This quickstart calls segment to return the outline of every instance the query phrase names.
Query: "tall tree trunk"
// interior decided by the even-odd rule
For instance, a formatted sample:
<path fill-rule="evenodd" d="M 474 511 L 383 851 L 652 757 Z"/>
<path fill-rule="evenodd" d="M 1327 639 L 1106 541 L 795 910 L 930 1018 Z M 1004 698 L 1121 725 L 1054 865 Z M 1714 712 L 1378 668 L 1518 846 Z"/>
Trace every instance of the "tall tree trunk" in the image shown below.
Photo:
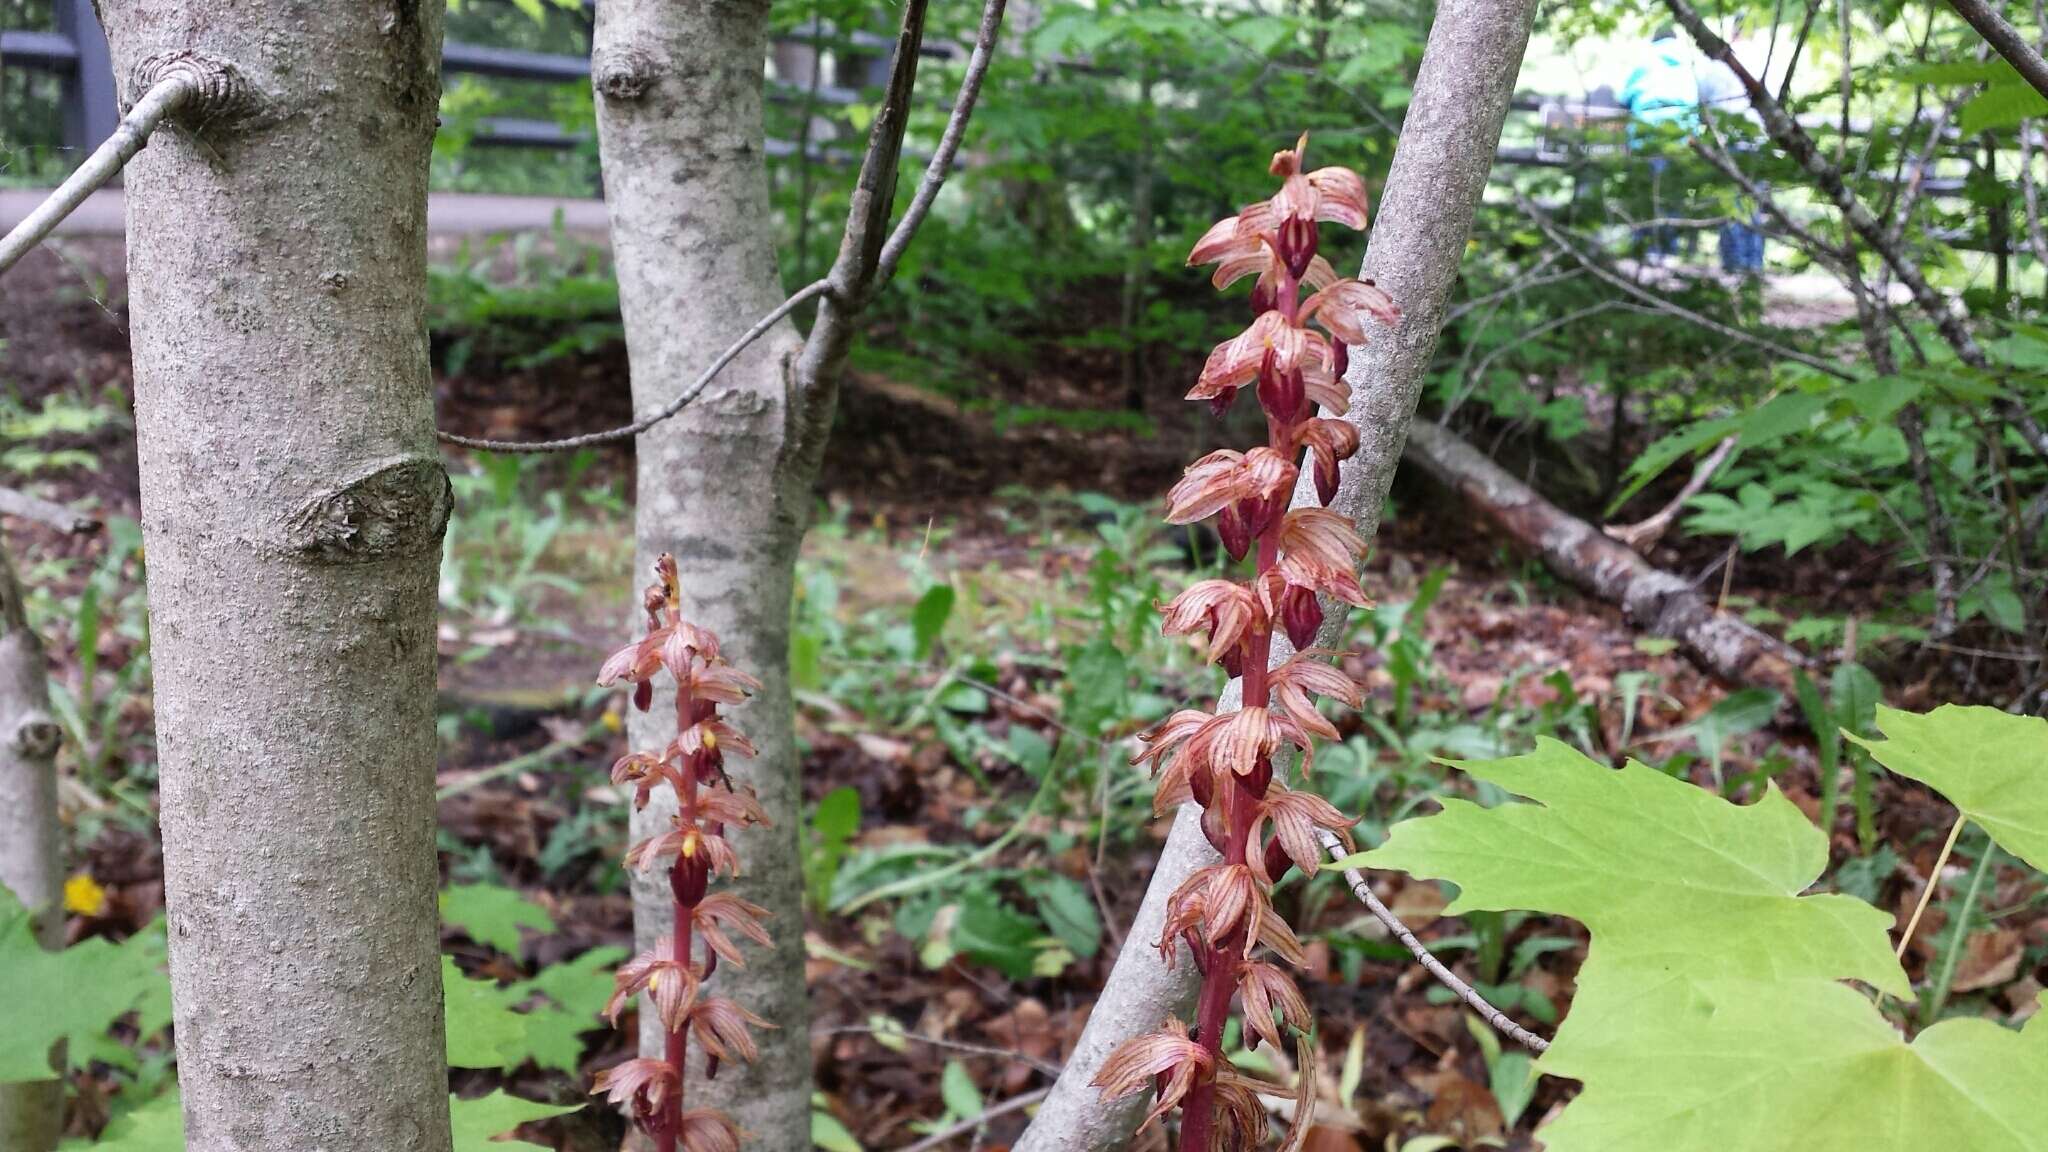
<path fill-rule="evenodd" d="M 759 676 L 764 688 L 732 715 L 758 746 L 758 757 L 728 764 L 738 783 L 755 789 L 773 827 L 733 833 L 745 870 L 733 890 L 770 910 L 776 945 L 742 969 L 721 967 L 718 989 L 777 1026 L 762 1033 L 758 1062 L 725 1065 L 707 1085 L 692 1071 L 691 1099 L 720 1106 L 771 1150 L 808 1148 L 810 1071 L 798 846 L 800 792 L 787 659 L 794 563 L 808 511 L 816 460 L 799 442 L 802 419 L 788 382 L 800 339 L 787 323 L 748 349 L 679 415 L 638 437 L 636 541 L 643 569 L 665 550 L 677 557 L 685 617 L 720 634 L 732 663 Z M 678 3 L 673 0 L 608 0 L 599 6 L 593 52 L 599 133 L 635 405 L 642 412 L 671 400 L 720 351 L 785 299 L 776 271 L 762 126 L 762 61 L 767 50 L 767 0 Z M 636 936 L 644 948 L 671 930 L 672 903 L 664 882 L 634 878 Z M 632 719 L 633 746 L 659 745 L 665 704 Z M 636 838 L 664 829 L 674 807 L 659 799 L 633 818 Z M 655 1014 L 642 1013 L 641 1051 L 659 1056 L 662 1043 Z"/>
<path fill-rule="evenodd" d="M 1404 309 L 1404 319 L 1369 345 L 1353 350 L 1348 378 L 1355 392 L 1349 418 L 1361 428 L 1361 450 L 1344 465 L 1334 508 L 1351 518 L 1369 543 L 1376 530 L 1443 321 L 1446 303 L 1495 154 L 1505 114 L 1529 35 L 1535 0 L 1463 0 L 1438 7 L 1360 275 L 1377 280 Z M 1199 827 L 1199 809 L 1190 803 L 1180 811 L 1121 954 L 1067 1065 L 1016 1152 L 1103 1152 L 1124 1146 L 1146 1106 L 1142 1096 L 1106 1106 L 1090 1082 L 1103 1061 L 1125 1038 L 1156 1028 L 1164 1016 L 1185 1012 L 1199 975 L 1186 959 L 1168 971 L 1156 949 L 1168 895 L 1192 870 L 1216 859 Z M 1319 643 L 1331 643 L 1343 628 L 1343 614 L 1328 605 Z M 1296 506 L 1315 499 L 1306 468 Z M 1285 644 L 1275 643 L 1275 661 L 1291 655 Z M 1235 704 L 1234 683 L 1223 706 Z"/>
<path fill-rule="evenodd" d="M 60 946 L 62 878 L 54 760 L 61 732 L 48 713 L 47 665 L 41 641 L 28 625 L 22 588 L 5 549 L 0 547 L 0 881 L 27 909 L 42 911 L 37 931 L 45 948 Z M 51 1080 L 0 1084 L 0 1150 L 7 1152 L 48 1152 L 56 1147 L 61 1130 L 63 1081 L 54 1074 Z"/>
<path fill-rule="evenodd" d="M 137 435 L 149 584 L 172 990 L 187 1142 L 193 1152 L 450 1148 L 436 891 L 434 768 L 436 573 L 451 493 L 435 444 L 425 325 L 427 175 L 439 90 L 442 0 L 327 3 L 251 0 L 225 8 L 192 0 L 100 0 L 117 66 L 130 91 L 174 67 L 207 73 L 209 97 L 160 132 L 127 170 L 128 244 Z"/>

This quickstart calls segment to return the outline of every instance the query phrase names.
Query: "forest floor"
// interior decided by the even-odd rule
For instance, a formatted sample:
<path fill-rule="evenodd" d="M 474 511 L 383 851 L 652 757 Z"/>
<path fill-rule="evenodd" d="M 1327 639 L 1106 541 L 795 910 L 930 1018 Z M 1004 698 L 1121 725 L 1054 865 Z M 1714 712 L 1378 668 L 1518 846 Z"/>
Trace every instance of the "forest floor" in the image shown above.
<path fill-rule="evenodd" d="M 1153 632 L 1148 608 L 1202 568 L 1204 548 L 1155 524 L 1160 493 L 1216 431 L 1162 418 L 1152 434 L 1038 424 L 1015 428 L 885 380 L 861 376 L 848 388 L 799 582 L 794 648 L 806 803 L 823 809 L 806 827 L 813 1055 L 823 1107 L 868 1149 L 901 1148 L 968 1109 L 962 1096 L 992 1104 L 1049 1084 L 1113 961 L 1140 899 L 1165 822 L 1149 820 L 1149 786 L 1124 763 L 1131 735 L 1168 705 L 1214 695 L 1216 675 Z M 631 589 L 631 457 L 622 449 L 571 461 L 461 460 L 443 598 L 442 857 L 449 882 L 516 888 L 554 923 L 509 955 L 449 928 L 445 945 L 468 973 L 513 980 L 630 937 L 630 910 L 613 861 L 625 843 L 624 798 L 605 785 L 605 767 L 624 750 L 615 698 L 588 687 L 599 659 L 623 638 Z M 1812 815 L 1820 792 L 1812 741 L 1627 624 L 1506 553 L 1438 494 L 1404 482 L 1365 575 L 1379 608 L 1361 615 L 1342 660 L 1372 695 L 1315 777 L 1369 839 L 1462 783 L 1431 758 L 1506 755 L 1550 734 L 1613 762 L 1632 755 L 1749 799 L 1770 780 Z M 1501 1144 L 1521 1148 L 1571 1086 L 1545 1078 L 1530 1093 L 1499 1082 L 1463 1008 L 1448 1000 L 1337 883 L 1290 885 L 1280 901 L 1308 943 L 1323 1074 L 1313 1152 Z M 11 534 L 62 684 L 105 737 L 65 752 L 75 863 L 106 899 L 70 923 L 72 938 L 138 932 L 162 907 L 147 684 L 121 674 L 144 663 L 139 551 L 118 531 L 80 539 L 25 525 Z M 139 515 L 119 261 L 79 240 L 67 265 L 39 255 L 9 278 L 9 322 L 0 373 L 30 412 L 82 411 L 5 447 L 43 453 L 44 491 L 114 521 Z M 1380 895 L 1461 971 L 1542 1032 L 1568 1007 L 1586 936 L 1574 923 L 1532 916 L 1446 921 L 1442 886 L 1381 875 Z M 533 437 L 609 426 L 628 414 L 621 356 L 615 348 L 523 373 L 439 380 L 441 419 L 461 432 Z M 1834 824 L 1832 885 L 1904 911 L 1921 892 L 1947 821 L 1925 792 L 1874 774 L 1863 828 L 1846 808 Z M 2032 1003 L 2048 938 L 2043 904 L 2015 878 L 1990 905 L 2007 911 L 1967 940 L 1953 989 L 2010 1013 Z M 1856 597 L 1826 574 L 1868 556 L 1739 565 L 1723 600 L 1728 610 L 1784 618 L 1814 596 Z M 623 1058 L 625 1032 L 589 1032 L 578 1078 L 539 1069 L 457 1073 L 459 1091 L 500 1084 L 528 1097 L 574 1103 L 589 1072 Z M 617 1122 L 590 1111 L 531 1128 L 532 1138 L 582 1152 L 616 1148 Z M 1026 384 L 1026 400 L 1108 404 L 1068 373 Z M 83 1075 L 72 1130 L 96 1131 L 114 1076 Z M 937 587 L 953 589 L 934 641 L 919 643 L 914 620 Z M 1720 548 L 1684 544 L 1663 559 L 1681 571 L 1707 571 Z M 1022 1125 L 1021 1112 L 991 1123 L 975 1147 L 1002 1148 Z M 1926 965 L 1944 913 L 1937 902 L 1908 967 Z M 919 860 L 975 862 L 919 889 Z M 1893 684 L 1892 702 L 1916 706 L 1914 685 Z M 1121 661 L 1100 677 L 1105 636 Z M 865 902 L 885 882 L 898 897 Z"/>

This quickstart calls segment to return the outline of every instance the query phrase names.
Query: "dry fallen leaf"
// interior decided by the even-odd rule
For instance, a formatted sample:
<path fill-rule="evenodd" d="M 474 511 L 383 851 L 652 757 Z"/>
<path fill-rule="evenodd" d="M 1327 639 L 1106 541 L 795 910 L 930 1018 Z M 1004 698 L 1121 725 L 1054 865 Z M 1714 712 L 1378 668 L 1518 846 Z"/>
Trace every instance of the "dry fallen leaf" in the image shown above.
<path fill-rule="evenodd" d="M 1968 992 L 2003 985 L 2016 977 L 2024 952 L 2023 942 L 2019 932 L 2007 929 L 1997 929 L 1972 934 L 1966 939 L 1963 953 L 1958 962 L 1951 988 L 1953 992 Z"/>

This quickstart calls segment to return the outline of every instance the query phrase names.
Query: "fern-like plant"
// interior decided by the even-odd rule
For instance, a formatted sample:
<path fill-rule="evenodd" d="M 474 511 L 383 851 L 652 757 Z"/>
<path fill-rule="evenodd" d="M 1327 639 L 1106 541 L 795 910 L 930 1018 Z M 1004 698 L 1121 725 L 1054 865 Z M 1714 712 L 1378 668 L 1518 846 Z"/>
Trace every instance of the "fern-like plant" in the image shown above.
<path fill-rule="evenodd" d="M 1320 796 L 1290 788 L 1275 770 L 1275 757 L 1297 748 L 1306 777 L 1316 739 L 1338 735 L 1313 699 L 1324 696 L 1357 707 L 1359 690 L 1338 670 L 1307 651 L 1271 668 L 1273 636 L 1283 630 L 1298 649 L 1310 644 L 1323 619 L 1318 594 L 1364 606 L 1355 568 L 1365 546 L 1345 517 L 1324 507 L 1289 508 L 1304 460 L 1323 506 L 1335 498 L 1339 463 L 1357 451 L 1359 432 L 1341 418 L 1349 408 L 1345 343 L 1363 344 L 1366 317 L 1390 323 L 1399 314 L 1386 294 L 1368 281 L 1339 278 L 1317 250 L 1319 221 L 1365 228 L 1367 193 L 1358 174 L 1335 166 L 1306 171 L 1304 135 L 1294 149 L 1276 153 L 1269 170 L 1283 182 L 1277 194 L 1215 224 L 1193 248 L 1190 265 L 1217 264 L 1216 288 L 1254 275 L 1251 326 L 1212 352 L 1189 399 L 1206 400 L 1219 415 L 1250 385 L 1266 417 L 1267 441 L 1246 451 L 1221 450 L 1196 461 L 1169 494 L 1168 522 L 1182 525 L 1211 517 L 1232 560 L 1254 559 L 1250 578 L 1198 581 L 1164 608 L 1166 634 L 1208 633 L 1207 655 L 1242 682 L 1242 702 L 1236 712 L 1181 710 L 1147 735 L 1139 763 L 1151 762 L 1159 778 L 1154 810 L 1162 814 L 1191 799 L 1204 807 L 1202 827 L 1223 861 L 1197 871 L 1172 893 L 1159 947 L 1170 965 L 1184 943 L 1204 978 L 1193 1027 L 1177 1019 L 1123 1044 L 1104 1064 L 1093 1082 L 1112 1100 L 1156 1089 L 1148 1125 L 1179 1105 L 1182 1152 L 1236 1152 L 1260 1145 L 1268 1129 L 1257 1083 L 1232 1070 L 1221 1049 L 1232 1000 L 1239 1001 L 1248 1041 L 1279 1046 L 1286 1031 L 1310 1028 L 1309 1007 L 1287 972 L 1266 957 L 1302 966 L 1302 945 L 1271 905 L 1271 887 L 1292 866 L 1312 876 L 1321 866 L 1320 829 L 1349 841 L 1350 821 Z M 1314 1061 L 1302 1060 L 1299 1093 L 1306 1099 Z M 1306 1131 L 1310 1107 L 1297 1111 L 1297 1131 Z"/>
<path fill-rule="evenodd" d="M 726 1115 L 714 1109 L 685 1107 L 687 1050 L 691 1035 L 704 1047 L 704 1077 L 715 1077 L 720 1060 L 733 1056 L 752 1061 L 758 1052 L 749 1029 L 769 1024 L 729 998 L 707 995 L 704 989 L 720 961 L 743 965 L 734 934 L 766 947 L 771 940 L 760 922 L 766 910 L 729 894 L 707 892 L 717 874 L 735 875 L 740 865 L 724 829 L 766 824 L 754 797 L 734 789 L 723 767 L 727 752 L 750 757 L 755 750 L 741 732 L 717 714 L 720 704 L 736 704 L 761 686 L 757 680 L 723 661 L 716 636 L 681 619 L 675 560 L 665 553 L 656 562 L 656 582 L 645 591 L 646 635 L 610 656 L 599 674 L 599 685 L 631 681 L 635 706 L 646 711 L 652 704 L 654 678 L 665 671 L 676 683 L 676 737 L 659 751 L 632 751 L 613 764 L 613 783 L 635 785 L 635 808 L 644 808 L 658 787 L 672 788 L 679 804 L 670 829 L 635 845 L 626 853 L 626 865 L 646 871 L 666 862 L 675 905 L 675 933 L 621 966 L 605 1013 L 614 1023 L 626 1004 L 644 993 L 668 1037 L 662 1058 L 636 1058 L 599 1074 L 592 1091 L 627 1109 L 664 1152 L 735 1152 L 743 1135 Z M 701 961 L 692 942 L 702 942 Z"/>

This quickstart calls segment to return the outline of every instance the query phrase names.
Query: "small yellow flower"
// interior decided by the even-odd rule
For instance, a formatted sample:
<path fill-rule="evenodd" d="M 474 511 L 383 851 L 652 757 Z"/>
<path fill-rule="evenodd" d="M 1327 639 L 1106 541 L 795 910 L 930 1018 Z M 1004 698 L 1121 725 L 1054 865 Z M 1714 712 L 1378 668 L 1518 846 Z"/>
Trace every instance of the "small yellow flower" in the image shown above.
<path fill-rule="evenodd" d="M 608 710 L 601 715 L 600 724 L 607 732 L 615 734 L 622 731 L 623 723 L 619 713 L 614 710 Z"/>
<path fill-rule="evenodd" d="M 67 880 L 64 887 L 63 901 L 66 911 L 92 918 L 103 916 L 108 908 L 108 899 L 104 888 L 88 873 L 78 873 Z"/>

